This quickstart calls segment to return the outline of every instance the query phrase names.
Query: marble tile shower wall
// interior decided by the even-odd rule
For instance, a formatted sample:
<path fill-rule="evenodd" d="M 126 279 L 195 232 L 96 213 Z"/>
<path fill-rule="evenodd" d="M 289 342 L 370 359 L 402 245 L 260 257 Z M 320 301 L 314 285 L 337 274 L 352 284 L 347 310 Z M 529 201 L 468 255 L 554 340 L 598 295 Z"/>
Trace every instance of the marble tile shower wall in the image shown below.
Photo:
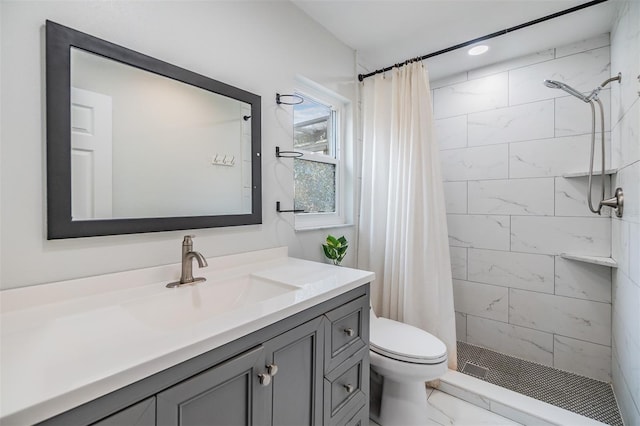
<path fill-rule="evenodd" d="M 613 183 L 625 190 L 625 215 L 620 219 L 614 217 L 612 221 L 612 256 L 620 266 L 613 272 L 612 337 L 612 375 L 614 389 L 624 422 L 629 425 L 640 425 L 640 329 L 640 106 L 640 1 L 623 2 L 611 35 L 611 68 L 614 73 L 621 72 L 623 77 L 621 85 L 614 85 L 611 90 L 612 140 L 612 166 L 618 169 Z"/>
<path fill-rule="evenodd" d="M 436 136 L 439 143 L 446 196 L 458 339 L 543 364 L 606 381 L 611 379 L 611 270 L 606 267 L 562 259 L 559 255 L 564 252 L 609 257 L 611 253 L 611 218 L 591 215 L 586 204 L 587 177 L 563 178 L 564 173 L 587 171 L 589 163 L 591 120 L 589 106 L 564 92 L 547 88 L 541 83 L 545 79 L 561 80 L 581 91 L 590 91 L 610 76 L 609 33 L 595 38 L 452 76 L 432 83 Z M 607 88 L 601 96 L 606 108 L 606 138 L 607 168 L 610 164 L 610 92 Z"/>

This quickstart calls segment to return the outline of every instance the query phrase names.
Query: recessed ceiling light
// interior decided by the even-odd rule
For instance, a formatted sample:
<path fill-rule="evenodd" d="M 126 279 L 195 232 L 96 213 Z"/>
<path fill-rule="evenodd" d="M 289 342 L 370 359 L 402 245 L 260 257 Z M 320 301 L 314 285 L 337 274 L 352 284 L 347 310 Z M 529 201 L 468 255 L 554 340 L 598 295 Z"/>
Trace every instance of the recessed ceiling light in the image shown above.
<path fill-rule="evenodd" d="M 482 54 L 488 51 L 489 49 L 490 48 L 486 45 L 478 45 L 468 50 L 468 54 L 473 56 Z"/>

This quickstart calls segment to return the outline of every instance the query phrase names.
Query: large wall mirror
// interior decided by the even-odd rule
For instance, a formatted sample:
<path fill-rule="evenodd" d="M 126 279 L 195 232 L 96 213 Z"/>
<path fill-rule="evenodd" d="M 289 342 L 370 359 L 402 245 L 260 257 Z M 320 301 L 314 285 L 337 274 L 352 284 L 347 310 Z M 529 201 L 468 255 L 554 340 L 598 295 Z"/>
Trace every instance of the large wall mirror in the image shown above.
<path fill-rule="evenodd" d="M 46 30 L 48 239 L 53 239 L 254 224 L 261 223 L 261 116 L 259 96 L 47 20 Z"/>

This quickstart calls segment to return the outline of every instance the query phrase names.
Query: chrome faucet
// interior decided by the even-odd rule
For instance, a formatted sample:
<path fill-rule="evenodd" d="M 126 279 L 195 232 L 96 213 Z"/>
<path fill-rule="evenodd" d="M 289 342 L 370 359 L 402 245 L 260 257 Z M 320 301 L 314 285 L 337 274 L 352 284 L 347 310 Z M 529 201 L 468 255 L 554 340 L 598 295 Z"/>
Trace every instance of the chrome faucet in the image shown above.
<path fill-rule="evenodd" d="M 206 259 L 198 252 L 193 250 L 193 241 L 194 235 L 185 235 L 182 245 L 182 257 L 181 276 L 179 281 L 169 283 L 165 287 L 172 288 L 187 284 L 192 284 L 206 281 L 206 278 L 202 277 L 193 277 L 192 263 L 194 258 L 195 258 L 200 269 L 201 268 L 208 266 Z"/>

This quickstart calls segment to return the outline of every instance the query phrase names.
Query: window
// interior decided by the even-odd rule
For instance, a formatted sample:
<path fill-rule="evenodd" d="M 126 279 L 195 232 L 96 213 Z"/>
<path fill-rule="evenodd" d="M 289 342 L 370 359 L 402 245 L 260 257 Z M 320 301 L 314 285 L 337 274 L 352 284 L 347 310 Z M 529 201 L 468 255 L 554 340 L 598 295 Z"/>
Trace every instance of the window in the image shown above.
<path fill-rule="evenodd" d="M 345 224 L 344 187 L 344 173 L 341 154 L 345 136 L 343 122 L 345 113 L 345 102 L 337 96 L 311 89 L 295 92 L 305 101 L 293 107 L 294 141 L 294 150 L 304 154 L 294 160 L 294 208 L 305 211 L 295 215 L 295 229 L 311 229 Z"/>

